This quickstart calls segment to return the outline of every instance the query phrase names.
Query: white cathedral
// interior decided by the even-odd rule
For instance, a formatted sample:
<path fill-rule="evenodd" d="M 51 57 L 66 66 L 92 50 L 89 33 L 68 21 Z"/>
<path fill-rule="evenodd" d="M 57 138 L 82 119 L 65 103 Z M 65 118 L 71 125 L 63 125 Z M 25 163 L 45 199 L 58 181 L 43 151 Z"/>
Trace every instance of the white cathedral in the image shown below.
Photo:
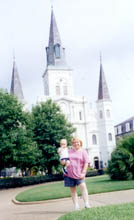
<path fill-rule="evenodd" d="M 87 150 L 91 166 L 98 169 L 99 168 L 106 167 L 111 154 L 115 146 L 115 138 L 113 121 L 112 114 L 112 102 L 110 98 L 108 89 L 102 65 L 102 62 L 100 62 L 100 75 L 98 89 L 98 98 L 96 102 L 96 109 L 91 109 L 88 102 L 86 97 L 80 96 L 82 97 L 75 96 L 73 84 L 73 73 L 72 69 L 68 67 L 65 57 L 65 48 L 62 47 L 60 36 L 57 26 L 54 14 L 52 8 L 51 14 L 51 18 L 49 38 L 49 42 L 48 47 L 46 47 L 47 62 L 46 69 L 43 75 L 44 92 L 44 96 L 36 98 L 38 103 L 51 99 L 57 103 L 61 108 L 63 112 L 76 129 L 75 136 L 79 136 L 83 142 L 83 147 Z M 10 92 L 18 97 L 20 101 L 24 99 L 20 81 L 16 65 L 14 60 L 13 68 L 11 88 Z"/>

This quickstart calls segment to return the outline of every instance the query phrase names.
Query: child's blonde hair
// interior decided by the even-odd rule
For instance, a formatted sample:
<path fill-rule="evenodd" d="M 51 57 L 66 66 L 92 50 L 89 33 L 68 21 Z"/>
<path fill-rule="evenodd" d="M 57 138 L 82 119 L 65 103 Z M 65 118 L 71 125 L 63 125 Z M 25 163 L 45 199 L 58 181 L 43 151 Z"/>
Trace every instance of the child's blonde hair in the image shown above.
<path fill-rule="evenodd" d="M 61 139 L 60 142 L 61 145 L 61 142 L 65 141 L 67 145 L 67 140 L 65 139 Z"/>

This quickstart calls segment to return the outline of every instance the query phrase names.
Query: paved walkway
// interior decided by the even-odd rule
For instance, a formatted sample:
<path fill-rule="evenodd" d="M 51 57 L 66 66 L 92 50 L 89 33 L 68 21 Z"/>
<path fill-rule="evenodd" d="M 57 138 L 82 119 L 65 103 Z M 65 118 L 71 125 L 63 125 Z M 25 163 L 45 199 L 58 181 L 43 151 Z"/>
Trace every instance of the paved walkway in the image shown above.
<path fill-rule="evenodd" d="M 73 206 L 71 198 L 65 199 L 42 203 L 43 204 L 25 205 L 16 205 L 11 201 L 14 196 L 20 192 L 25 190 L 25 189 L 33 187 L 34 186 L 29 186 L 31 187 L 25 187 L 13 189 L 4 190 L 0 191 L 0 220 L 55 220 L 59 217 L 67 213 L 72 211 Z M 91 206 L 94 207 L 107 205 L 112 204 L 117 204 L 129 202 L 134 202 L 134 190 L 125 190 L 127 191 L 122 191 L 107 193 L 97 194 L 93 195 L 89 195 L 89 201 Z M 79 202 L 82 209 L 83 207 L 83 203 L 82 199 L 79 199 Z"/>

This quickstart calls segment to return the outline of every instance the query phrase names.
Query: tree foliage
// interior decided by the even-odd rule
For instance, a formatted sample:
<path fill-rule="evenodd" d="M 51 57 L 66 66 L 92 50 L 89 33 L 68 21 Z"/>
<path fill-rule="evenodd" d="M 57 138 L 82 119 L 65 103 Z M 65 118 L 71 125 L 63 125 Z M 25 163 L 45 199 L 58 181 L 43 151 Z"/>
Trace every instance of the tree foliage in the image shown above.
<path fill-rule="evenodd" d="M 68 143 L 71 143 L 72 135 L 72 134 L 75 130 L 72 126 L 72 124 L 67 121 L 64 114 L 62 114 L 60 108 L 56 103 L 51 100 L 49 100 L 36 106 L 32 108 L 33 120 L 33 124 L 34 140 L 37 142 L 38 148 L 41 152 L 40 163 L 44 171 L 50 174 L 52 173 L 53 168 L 58 169 L 59 163 L 59 157 L 57 151 L 57 147 L 58 149 L 60 141 L 63 137 L 67 139 Z"/>
<path fill-rule="evenodd" d="M 32 140 L 32 134 L 31 121 L 30 114 L 27 113 L 23 111 L 23 106 L 22 104 L 18 102 L 17 98 L 9 94 L 5 91 L 0 90 L 0 171 L 4 168 L 9 168 L 15 166 L 22 169 L 30 168 L 34 164 L 36 159 L 35 152 L 37 152 L 37 148 L 36 144 Z"/>
<path fill-rule="evenodd" d="M 28 174 L 31 169 L 37 170 L 42 170 L 51 174 L 53 169 L 58 169 L 59 165 L 59 157 L 57 151 L 58 146 L 59 148 L 59 143 L 62 138 L 66 138 L 69 144 L 72 138 L 72 134 L 75 130 L 62 113 L 58 105 L 50 100 L 46 102 L 36 106 L 32 109 L 32 113 L 27 112 L 23 110 L 23 105 L 12 95 L 8 94 L 8 92 L 0 90 L 0 171 L 4 168 L 16 167 L 19 168 L 27 174 Z"/>
<path fill-rule="evenodd" d="M 120 140 L 116 148 L 113 152 L 111 156 L 111 160 L 109 161 L 108 168 L 108 172 L 111 178 L 115 180 L 121 180 L 134 179 L 134 134 L 131 135 L 126 137 Z"/>

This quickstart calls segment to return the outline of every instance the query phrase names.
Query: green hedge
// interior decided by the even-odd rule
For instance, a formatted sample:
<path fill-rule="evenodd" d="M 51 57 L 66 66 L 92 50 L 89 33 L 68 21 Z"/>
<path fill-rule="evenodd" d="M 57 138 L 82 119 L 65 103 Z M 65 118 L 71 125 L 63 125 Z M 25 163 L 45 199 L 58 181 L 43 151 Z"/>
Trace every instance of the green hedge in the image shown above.
<path fill-rule="evenodd" d="M 32 185 L 42 183 L 56 181 L 63 180 L 63 175 L 61 174 L 56 174 L 54 175 L 37 176 L 33 176 L 25 177 L 20 177 L 6 178 L 0 179 L 0 189 L 5 189 L 19 187 L 30 185 Z"/>
<path fill-rule="evenodd" d="M 57 181 L 63 180 L 63 174 L 56 174 L 52 175 L 38 176 L 22 177 L 4 178 L 0 179 L 0 189 L 4 189 L 20 187 L 25 186 L 37 184 L 48 182 Z M 97 170 L 90 170 L 89 172 L 88 170 L 86 177 L 96 176 L 99 175 Z"/>

